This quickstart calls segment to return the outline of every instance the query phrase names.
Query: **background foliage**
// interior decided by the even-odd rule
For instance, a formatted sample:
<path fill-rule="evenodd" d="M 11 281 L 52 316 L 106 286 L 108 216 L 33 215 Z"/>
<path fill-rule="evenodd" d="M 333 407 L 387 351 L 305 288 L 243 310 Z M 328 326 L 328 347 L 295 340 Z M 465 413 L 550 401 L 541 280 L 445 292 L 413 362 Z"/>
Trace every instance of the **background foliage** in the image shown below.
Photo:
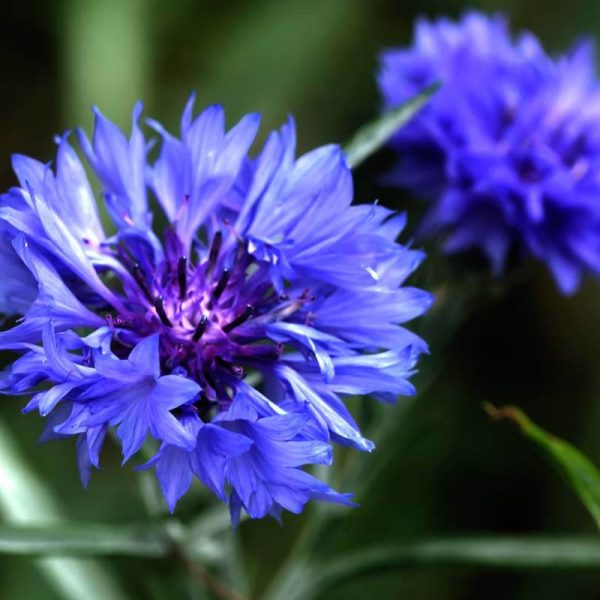
<path fill-rule="evenodd" d="M 263 112 L 263 132 L 283 122 L 291 111 L 298 121 L 300 149 L 345 139 L 379 110 L 374 75 L 378 48 L 408 42 L 416 15 L 457 14 L 468 6 L 456 0 L 317 0 L 266 0 L 218 2 L 186 0 L 6 1 L 0 25 L 0 69 L 4 77 L 1 103 L 0 176 L 2 190 L 14 183 L 8 157 L 15 151 L 51 160 L 53 135 L 76 124 L 91 127 L 91 103 L 127 127 L 133 102 L 141 96 L 147 112 L 174 128 L 189 91 L 198 90 L 199 104 L 224 103 L 230 123 L 247 111 Z M 595 533 L 594 522 L 530 444 L 508 426 L 491 421 L 481 407 L 483 401 L 518 404 L 540 425 L 579 446 L 596 464 L 600 463 L 600 285 L 591 281 L 573 300 L 560 297 L 543 269 L 533 269 L 506 293 L 492 293 L 472 310 L 449 341 L 436 334 L 444 324 L 434 318 L 420 326 L 433 341 L 432 354 L 418 383 L 423 392 L 414 406 L 387 408 L 386 416 L 403 424 L 383 451 L 359 457 L 363 468 L 377 474 L 370 489 L 359 497 L 362 507 L 344 516 L 344 524 L 316 540 L 319 551 L 332 557 L 342 551 L 448 533 Z M 66 443 L 36 446 L 42 423 L 33 415 L 21 416 L 19 403 L 5 398 L 0 405 L 0 512 L 13 519 L 20 508 L 21 518 L 49 522 L 63 513 L 69 520 L 121 524 L 139 521 L 145 510 L 139 475 L 121 467 L 115 447 L 106 446 L 103 471 L 95 474 L 88 492 L 80 488 L 72 448 Z M 528 571 L 457 567 L 421 568 L 404 566 L 361 576 L 327 593 L 327 598 L 471 599 L 598 598 L 600 575 L 591 571 Z M 178 563 L 147 558 L 106 558 L 64 569 L 58 558 L 35 569 L 30 558 L 0 557 L 0 598 L 60 598 L 60 585 L 74 598 L 78 592 L 64 576 L 80 569 L 88 584 L 85 597 L 116 597 L 147 598 L 201 598 L 203 593 Z M 576 36 L 600 34 L 600 4 L 595 0 L 508 0 L 472 2 L 469 6 L 506 12 L 515 26 L 534 30 L 551 50 L 563 50 Z M 286 517 L 283 529 L 273 522 L 244 523 L 240 529 L 241 548 L 253 593 L 265 589 L 309 515 Z M 384 203 L 408 210 L 413 222 L 419 205 L 372 183 L 389 159 L 382 153 L 356 171 L 357 200 L 381 198 Z M 42 481 L 44 486 L 9 504 L 22 464 L 10 462 L 12 438 L 27 465 Z M 425 287 L 445 273 L 446 265 L 435 256 L 421 268 L 419 284 Z M 199 490 L 180 504 L 181 518 L 191 518 L 211 502 Z"/>

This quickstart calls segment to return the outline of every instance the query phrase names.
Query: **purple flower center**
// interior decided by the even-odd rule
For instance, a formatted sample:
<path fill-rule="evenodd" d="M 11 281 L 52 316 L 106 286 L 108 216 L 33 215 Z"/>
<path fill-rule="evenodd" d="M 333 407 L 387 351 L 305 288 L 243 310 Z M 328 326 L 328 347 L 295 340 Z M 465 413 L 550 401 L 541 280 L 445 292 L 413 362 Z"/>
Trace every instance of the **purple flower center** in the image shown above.
<path fill-rule="evenodd" d="M 126 298 L 123 311 L 118 314 L 108 313 L 106 319 L 114 330 L 112 352 L 124 359 L 140 340 L 156 333 L 160 334 L 161 369 L 165 372 L 189 376 L 199 382 L 203 389 L 201 401 L 205 408 L 226 408 L 231 401 L 230 381 L 244 377 L 249 369 L 262 369 L 282 355 L 283 345 L 270 340 L 265 334 L 264 327 L 267 323 L 291 317 L 310 299 L 306 291 L 293 299 L 276 291 L 271 281 L 268 266 L 255 260 L 248 252 L 242 240 L 232 241 L 234 236 L 226 237 L 218 230 L 206 246 L 192 249 L 191 257 L 185 254 L 175 233 L 168 232 L 165 257 L 156 265 L 146 243 L 141 245 L 138 240 L 119 243 L 116 253 L 125 270 L 122 282 Z"/>

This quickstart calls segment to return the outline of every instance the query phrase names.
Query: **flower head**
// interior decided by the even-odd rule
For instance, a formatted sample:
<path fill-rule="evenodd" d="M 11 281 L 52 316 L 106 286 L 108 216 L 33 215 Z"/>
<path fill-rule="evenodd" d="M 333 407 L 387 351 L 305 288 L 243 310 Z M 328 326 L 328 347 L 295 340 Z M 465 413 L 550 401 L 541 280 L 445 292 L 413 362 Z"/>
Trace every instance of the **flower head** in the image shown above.
<path fill-rule="evenodd" d="M 1 197 L 2 266 L 6 275 L 0 296 L 3 311 L 22 316 L 15 326 L 0 333 L 0 348 L 20 353 L 2 381 L 4 393 L 33 393 L 25 409 L 49 417 L 45 438 L 76 436 L 81 479 L 87 484 L 92 467 L 96 468 L 107 429 L 114 428 L 123 448 L 124 463 L 139 452 L 146 441 L 155 440 L 155 456 L 142 467 L 154 467 L 171 511 L 196 477 L 229 505 L 235 522 L 242 509 L 255 519 L 286 509 L 298 513 L 311 498 L 348 504 L 349 500 L 301 469 L 308 464 L 331 464 L 333 441 L 369 451 L 373 444 L 365 439 L 343 403 L 344 395 L 371 394 L 387 400 L 413 391 L 408 379 L 426 344 L 399 324 L 423 313 L 432 301 L 428 293 L 402 285 L 424 256 L 395 242 L 405 220 L 378 205 L 352 205 L 352 178 L 339 147 L 325 146 L 296 159 L 294 122 L 271 134 L 256 158 L 247 155 L 257 132 L 259 117 L 250 114 L 226 133 L 223 110 L 215 105 L 193 118 L 193 97 L 183 113 L 180 137 L 174 137 L 153 120 L 148 123 L 162 140 L 157 159 L 148 159 L 149 145 L 140 127 L 141 106 L 136 106 L 129 139 L 97 110 L 93 138 L 79 134 L 80 144 L 100 183 L 114 229 L 106 233 L 86 174 L 66 135 L 59 139 L 55 168 L 19 155 L 12 160 L 20 184 Z"/>
<path fill-rule="evenodd" d="M 471 12 L 455 23 L 444 19 L 434 22 L 418 21 L 413 47 L 383 52 L 379 82 L 386 106 L 394 106 L 425 86 L 438 80 L 443 86 L 423 112 L 394 138 L 393 144 L 402 159 L 388 180 L 428 198 L 431 205 L 422 227 L 425 234 L 442 232 L 447 235 L 446 250 L 455 251 L 478 247 L 488 258 L 494 271 L 501 272 L 510 252 L 535 256 L 546 263 L 563 293 L 575 292 L 585 271 L 600 274 L 600 88 L 595 76 L 595 63 L 591 44 L 580 43 L 555 61 L 548 57 L 533 34 L 525 33 L 512 40 L 504 19 Z"/>

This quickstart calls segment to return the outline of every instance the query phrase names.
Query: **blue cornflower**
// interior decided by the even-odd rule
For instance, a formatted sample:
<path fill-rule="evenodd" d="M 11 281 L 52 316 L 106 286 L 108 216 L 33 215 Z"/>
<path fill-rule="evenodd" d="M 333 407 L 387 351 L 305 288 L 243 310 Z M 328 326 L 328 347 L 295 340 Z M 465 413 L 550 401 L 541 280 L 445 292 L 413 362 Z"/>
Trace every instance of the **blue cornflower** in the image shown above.
<path fill-rule="evenodd" d="M 557 60 L 549 58 L 533 34 L 523 33 L 513 40 L 504 19 L 470 12 L 457 23 L 442 19 L 432 23 L 422 19 L 417 23 L 413 47 L 383 52 L 379 82 L 386 106 L 391 107 L 403 101 L 425 86 L 438 80 L 443 86 L 423 112 L 394 138 L 393 144 L 402 158 L 388 180 L 428 199 L 431 204 L 421 230 L 425 235 L 446 234 L 446 250 L 453 251 L 478 248 L 487 256 L 495 273 L 503 271 L 508 255 L 532 255 L 546 263 L 563 293 L 575 292 L 585 271 L 600 274 L 600 88 L 596 79 L 593 46 L 582 41 Z"/>
<path fill-rule="evenodd" d="M 75 436 L 81 479 L 87 485 L 92 468 L 99 468 L 100 453 L 107 431 L 113 427 L 123 447 L 123 462 L 138 454 L 146 442 L 154 441 L 154 456 L 140 468 L 154 468 L 171 511 L 196 477 L 229 505 L 235 523 L 243 509 L 253 518 L 279 514 L 283 508 L 298 513 L 311 498 L 349 504 L 349 495 L 338 493 L 302 469 L 308 465 L 332 463 L 332 442 L 372 450 L 342 401 L 345 395 L 370 394 L 385 400 L 414 392 L 408 380 L 426 343 L 399 325 L 423 313 L 432 302 L 429 293 L 402 285 L 422 260 L 423 254 L 395 243 L 405 219 L 378 205 L 352 205 L 352 178 L 340 148 L 328 145 L 296 159 L 294 122 L 271 134 L 256 158 L 247 155 L 258 130 L 259 116 L 248 115 L 226 133 L 222 107 L 212 106 L 194 118 L 192 97 L 183 114 L 179 139 L 153 121 L 148 122 L 162 142 L 154 160 L 148 158 L 151 145 L 140 129 L 141 104 L 135 107 L 130 139 L 97 110 L 92 140 L 79 132 L 80 145 L 98 179 L 114 228 L 108 233 L 99 218 L 92 188 L 67 134 L 59 138 L 55 168 L 24 156 L 12 158 L 19 185 L 2 196 L 0 206 L 1 265 L 4 273 L 0 309 L 20 318 L 0 334 L 0 349 L 17 351 L 18 356 L 2 380 L 4 394 L 33 394 L 25 409 L 48 417 L 44 439 Z"/>

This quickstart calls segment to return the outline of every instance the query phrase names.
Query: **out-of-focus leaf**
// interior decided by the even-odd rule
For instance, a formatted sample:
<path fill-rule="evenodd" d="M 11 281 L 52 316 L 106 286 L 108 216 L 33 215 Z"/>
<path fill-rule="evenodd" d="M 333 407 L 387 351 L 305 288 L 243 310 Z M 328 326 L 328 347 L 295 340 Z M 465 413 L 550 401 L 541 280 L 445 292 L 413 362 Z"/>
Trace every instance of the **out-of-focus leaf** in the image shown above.
<path fill-rule="evenodd" d="M 343 582 L 368 574 L 405 567 L 454 565 L 514 569 L 600 569 L 600 541 L 595 538 L 581 537 L 542 537 L 538 538 L 516 537 L 462 537 L 443 539 L 427 539 L 387 546 L 362 549 L 317 565 L 306 565 L 301 577 L 295 579 L 294 586 L 282 591 L 281 595 L 270 597 L 270 600 L 305 600 L 318 597 L 326 598 L 329 590 Z"/>
<path fill-rule="evenodd" d="M 136 524 L 132 525 L 111 525 L 88 523 L 61 522 L 38 524 L 0 524 L 0 554 L 14 555 L 43 556 L 47 555 L 80 557 L 113 555 L 149 558 L 163 558 L 172 555 L 174 542 L 195 559 L 200 559 L 205 563 L 216 563 L 223 559 L 225 549 L 224 542 L 218 538 L 223 536 L 223 529 L 206 532 L 195 529 L 189 532 L 177 521 L 169 521 L 163 524 L 149 525 Z M 232 531 L 224 531 L 229 534 L 228 539 L 232 536 Z"/>
<path fill-rule="evenodd" d="M 88 524 L 58 523 L 57 524 L 36 526 L 0 525 L 0 553 L 18 555 L 39 556 L 43 555 L 78 556 L 122 555 L 151 558 L 166 557 L 170 549 L 169 540 L 163 532 L 155 528 Z"/>
<path fill-rule="evenodd" d="M 143 0 L 105 0 L 101 2 L 84 4 L 75 0 L 67 0 L 63 5 L 63 17 L 60 21 L 62 29 L 58 39 L 63 46 L 61 55 L 65 81 L 63 116 L 67 126 L 90 123 L 92 116 L 91 107 L 96 104 L 102 112 L 122 126 L 129 127 L 133 105 L 138 98 L 150 103 L 151 88 L 150 81 L 152 49 L 149 27 L 149 4 Z"/>
<path fill-rule="evenodd" d="M 418 111 L 425 105 L 437 90 L 439 85 L 435 84 L 428 87 L 418 95 L 390 111 L 385 113 L 375 121 L 363 126 L 344 147 L 348 163 L 351 168 L 356 167 L 382 147 L 392 135 L 413 118 Z"/>
<path fill-rule="evenodd" d="M 50 525 L 61 520 L 61 512 L 56 500 L 51 494 L 47 485 L 41 482 L 23 459 L 9 430 L 0 422 L 0 513 L 6 522 L 16 525 Z M 49 582 L 63 598 L 77 600 L 83 598 L 94 600 L 103 600 L 107 598 L 118 600 L 125 597 L 107 570 L 99 564 L 88 560 L 49 557 L 40 559 L 36 563 Z M 17 535 L 13 529 L 13 542 Z"/>
<path fill-rule="evenodd" d="M 246 10 L 236 18 L 236 10 L 225 11 L 226 18 L 212 21 L 199 47 L 206 51 L 196 52 L 189 69 L 196 76 L 192 81 L 173 78 L 173 85 L 159 91 L 167 106 L 179 106 L 192 87 L 198 91 L 198 106 L 215 102 L 224 103 L 230 122 L 251 110 L 262 113 L 264 131 L 281 125 L 291 111 L 300 122 L 299 147 L 306 149 L 331 138 L 323 130 L 323 113 L 331 112 L 338 115 L 341 95 L 332 100 L 331 86 L 349 80 L 348 74 L 341 67 L 352 53 L 358 52 L 357 43 L 369 30 L 370 7 L 359 0 L 322 0 L 309 6 L 296 0 L 263 0 L 246 5 Z M 186 32 L 193 34 L 197 29 L 191 26 Z M 326 102 L 335 107 L 319 105 Z"/>
<path fill-rule="evenodd" d="M 554 466 L 565 478 L 587 508 L 600 529 L 600 472 L 583 453 L 565 441 L 550 434 L 531 421 L 518 407 L 510 406 L 499 408 L 487 404 L 483 407 L 493 419 L 508 419 L 515 423 L 526 436 L 541 448 Z"/>

